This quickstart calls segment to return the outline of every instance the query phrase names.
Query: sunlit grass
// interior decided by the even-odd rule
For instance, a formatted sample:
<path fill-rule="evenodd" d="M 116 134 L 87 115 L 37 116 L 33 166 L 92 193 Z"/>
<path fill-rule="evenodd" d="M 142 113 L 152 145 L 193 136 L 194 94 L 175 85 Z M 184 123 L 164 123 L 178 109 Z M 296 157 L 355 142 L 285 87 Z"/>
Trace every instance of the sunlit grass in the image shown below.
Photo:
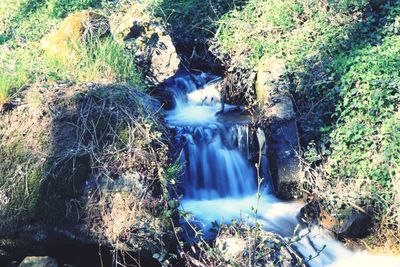
<path fill-rule="evenodd" d="M 28 82 L 29 78 L 29 76 L 26 70 L 20 69 L 18 69 L 15 73 L 11 74 L 0 74 L 0 104 L 2 104 L 6 102 L 9 96 L 17 92 Z"/>

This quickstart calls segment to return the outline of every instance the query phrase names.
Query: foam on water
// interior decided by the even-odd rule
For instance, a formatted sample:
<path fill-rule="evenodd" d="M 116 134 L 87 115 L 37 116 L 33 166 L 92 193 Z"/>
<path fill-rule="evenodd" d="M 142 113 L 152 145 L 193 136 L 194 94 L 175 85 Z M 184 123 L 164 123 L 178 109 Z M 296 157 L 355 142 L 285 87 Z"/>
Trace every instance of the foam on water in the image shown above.
<path fill-rule="evenodd" d="M 167 122 L 171 125 L 195 125 L 208 123 L 212 122 L 216 122 L 215 114 L 220 110 L 220 105 L 208 106 L 186 105 L 188 106 L 180 107 L 179 111 L 175 110 L 168 112 L 166 118 Z"/>

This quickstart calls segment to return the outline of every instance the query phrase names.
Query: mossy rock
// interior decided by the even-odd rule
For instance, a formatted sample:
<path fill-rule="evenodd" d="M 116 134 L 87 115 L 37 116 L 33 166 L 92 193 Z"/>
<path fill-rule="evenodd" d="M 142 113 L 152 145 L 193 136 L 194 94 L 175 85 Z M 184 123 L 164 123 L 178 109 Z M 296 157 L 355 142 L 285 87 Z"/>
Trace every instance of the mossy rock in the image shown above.
<path fill-rule="evenodd" d="M 115 14 L 110 21 L 110 25 L 111 31 L 114 37 L 115 38 L 120 41 L 124 41 L 130 38 L 136 38 L 140 36 L 145 30 L 146 26 L 150 24 L 151 20 L 149 16 L 145 11 L 144 4 L 134 3 L 123 12 L 118 14 Z"/>
<path fill-rule="evenodd" d="M 281 76 L 285 71 L 285 66 L 284 61 L 275 57 L 271 57 L 260 61 L 257 69 L 257 73 L 256 90 L 257 100 L 259 100 L 261 105 L 263 105 L 270 101 L 271 96 L 274 92 L 274 87 L 273 83 L 278 81 Z"/>
<path fill-rule="evenodd" d="M 110 26 L 113 37 L 119 42 L 124 44 L 127 49 L 131 50 L 135 57 L 135 61 L 137 65 L 142 70 L 147 81 L 154 85 L 160 84 L 170 77 L 176 74 L 179 68 L 180 62 L 176 49 L 171 38 L 160 22 L 149 16 L 147 12 L 145 4 L 135 3 L 129 8 L 122 12 L 114 15 L 110 20 Z"/>
<path fill-rule="evenodd" d="M 45 51 L 48 56 L 53 57 L 61 61 L 76 62 L 79 60 L 79 54 L 77 50 L 81 44 L 87 43 L 92 38 L 99 38 L 105 36 L 109 33 L 109 24 L 107 18 L 97 13 L 89 11 L 80 11 L 82 12 L 77 12 L 70 15 L 62 21 L 59 27 L 48 35 L 43 38 L 41 42 L 41 46 Z"/>

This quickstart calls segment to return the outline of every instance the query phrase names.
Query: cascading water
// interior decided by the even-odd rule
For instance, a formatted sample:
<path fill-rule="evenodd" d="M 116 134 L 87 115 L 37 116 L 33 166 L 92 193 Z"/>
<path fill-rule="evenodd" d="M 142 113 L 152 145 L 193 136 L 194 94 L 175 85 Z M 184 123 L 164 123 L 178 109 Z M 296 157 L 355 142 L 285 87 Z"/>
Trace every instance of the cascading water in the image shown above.
<path fill-rule="evenodd" d="M 183 169 L 183 195 L 182 206 L 207 227 L 214 221 L 224 222 L 228 223 L 232 220 L 240 217 L 255 218 L 251 208 L 256 206 L 257 179 L 256 170 L 245 156 L 249 154 L 247 145 L 248 131 L 246 124 L 246 119 L 238 115 L 230 119 L 218 115 L 221 110 L 220 95 L 215 82 L 219 77 L 203 74 L 196 75 L 187 75 L 174 78 L 167 89 L 172 91 L 174 99 L 174 109 L 168 112 L 166 119 L 169 124 L 176 132 L 177 141 L 183 145 L 182 153 L 180 158 Z M 335 240 L 320 228 L 315 227 L 310 230 L 306 229 L 301 230 L 297 236 L 305 236 L 294 244 L 296 248 L 304 257 L 319 255 L 308 262 L 310 266 L 374 266 L 378 264 L 389 267 L 400 267 L 400 262 L 399 258 L 372 256 L 362 252 L 353 252 L 343 246 L 343 244 Z M 301 202 L 285 203 L 278 200 L 270 193 L 266 185 L 259 204 L 258 220 L 261 221 L 265 230 L 275 232 L 285 237 L 292 237 L 298 224 L 297 215 L 302 206 Z M 236 108 L 225 104 L 225 112 Z"/>

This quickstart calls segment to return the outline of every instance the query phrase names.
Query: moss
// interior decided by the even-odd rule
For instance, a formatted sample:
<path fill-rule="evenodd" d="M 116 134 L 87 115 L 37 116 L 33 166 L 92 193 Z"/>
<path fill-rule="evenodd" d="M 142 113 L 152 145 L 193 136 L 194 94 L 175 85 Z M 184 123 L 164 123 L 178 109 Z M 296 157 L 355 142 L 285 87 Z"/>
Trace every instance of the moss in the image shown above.
<path fill-rule="evenodd" d="M 88 11 L 81 11 L 70 15 L 64 20 L 61 23 L 57 30 L 51 33 L 42 40 L 41 45 L 48 55 L 64 62 L 69 61 L 71 65 L 75 63 L 80 59 L 80 55 L 76 52 L 80 45 L 88 36 L 84 35 L 92 34 L 100 36 L 104 35 L 108 29 L 108 23 L 106 18 L 96 13 Z M 94 33 L 90 32 L 94 30 Z"/>
<path fill-rule="evenodd" d="M 15 227 L 21 223 L 29 220 L 34 217 L 39 199 L 39 190 L 42 178 L 42 166 L 39 159 L 33 154 L 26 150 L 21 143 L 12 143 L 12 144 L 0 146 L 0 158 L 2 158 L 0 166 L 0 190 L 5 193 L 8 202 L 0 208 L 0 213 L 5 221 L 0 225 L 0 229 L 5 228 L 11 228 Z"/>

